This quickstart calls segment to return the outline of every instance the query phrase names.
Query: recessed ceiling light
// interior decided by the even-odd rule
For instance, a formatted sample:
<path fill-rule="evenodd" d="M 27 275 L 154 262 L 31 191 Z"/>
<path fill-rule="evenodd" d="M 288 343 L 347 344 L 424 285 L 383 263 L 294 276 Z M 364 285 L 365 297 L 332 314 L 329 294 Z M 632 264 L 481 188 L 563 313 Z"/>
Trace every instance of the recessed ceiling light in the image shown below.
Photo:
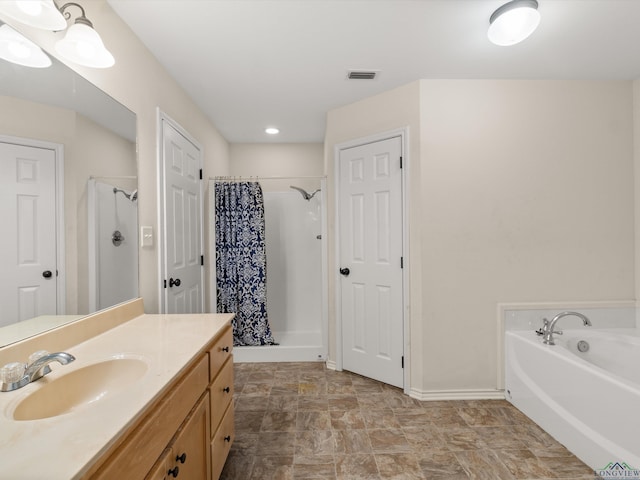
<path fill-rule="evenodd" d="M 269 134 L 270 135 L 275 135 L 279 133 L 280 132 L 278 128 L 273 127 L 269 127 L 265 129 L 265 133 Z"/>

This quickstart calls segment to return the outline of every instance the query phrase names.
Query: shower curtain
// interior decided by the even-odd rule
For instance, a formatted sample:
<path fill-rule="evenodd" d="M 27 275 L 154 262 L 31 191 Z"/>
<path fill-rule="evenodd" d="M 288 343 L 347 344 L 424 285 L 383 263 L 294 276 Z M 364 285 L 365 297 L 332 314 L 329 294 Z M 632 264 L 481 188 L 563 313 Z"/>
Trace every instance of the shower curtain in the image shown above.
<path fill-rule="evenodd" d="M 215 186 L 216 269 L 217 287 L 217 313 L 235 312 L 233 323 L 234 346 L 275 345 L 267 317 L 266 298 L 266 260 L 264 206 L 262 190 L 259 182 L 228 182 L 216 181 Z"/>

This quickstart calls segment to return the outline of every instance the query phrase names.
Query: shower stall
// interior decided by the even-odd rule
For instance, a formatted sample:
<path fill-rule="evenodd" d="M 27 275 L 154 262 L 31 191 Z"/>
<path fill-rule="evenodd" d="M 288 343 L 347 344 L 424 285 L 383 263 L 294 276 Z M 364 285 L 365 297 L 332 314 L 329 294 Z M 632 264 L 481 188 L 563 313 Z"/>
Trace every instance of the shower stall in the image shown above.
<path fill-rule="evenodd" d="M 93 312 L 138 296 L 138 246 L 137 227 L 138 223 L 137 204 L 137 179 L 133 177 L 91 177 L 88 182 L 88 229 L 89 311 Z"/>
<path fill-rule="evenodd" d="M 325 182 L 324 177 L 258 178 L 218 177 L 210 182 L 211 211 L 214 219 L 216 210 L 215 192 L 216 182 L 258 182 L 262 192 L 264 211 L 264 232 L 266 255 L 266 314 L 275 345 L 243 346 L 234 347 L 235 362 L 324 361 L 327 356 L 327 282 L 325 269 L 326 247 Z M 215 237 L 215 221 L 211 219 L 213 232 Z"/>

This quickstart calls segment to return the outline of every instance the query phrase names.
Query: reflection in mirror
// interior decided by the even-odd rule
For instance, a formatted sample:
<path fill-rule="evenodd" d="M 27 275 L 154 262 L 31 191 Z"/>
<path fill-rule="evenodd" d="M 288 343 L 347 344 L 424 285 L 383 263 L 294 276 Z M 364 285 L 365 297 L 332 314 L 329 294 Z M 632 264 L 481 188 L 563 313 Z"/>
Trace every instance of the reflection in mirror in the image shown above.
<path fill-rule="evenodd" d="M 136 177 L 115 177 L 101 178 L 90 178 L 88 187 L 89 217 L 88 233 L 89 237 L 89 309 L 93 312 L 136 297 L 138 290 L 138 268 L 131 269 L 131 265 L 137 265 L 137 202 L 138 198 Z"/>
<path fill-rule="evenodd" d="M 52 67 L 34 69 L 0 60 L 0 216 L 5 226 L 5 239 L 0 242 L 1 265 L 8 266 L 0 291 L 0 347 L 138 295 L 137 226 L 137 194 L 131 202 L 137 183 L 135 115 L 82 77 L 53 58 Z M 122 238 L 118 247 L 114 247 L 113 238 L 116 229 Z M 105 238 L 118 255 L 104 247 Z M 124 191 L 130 198 L 120 192 L 114 193 L 114 188 Z"/>

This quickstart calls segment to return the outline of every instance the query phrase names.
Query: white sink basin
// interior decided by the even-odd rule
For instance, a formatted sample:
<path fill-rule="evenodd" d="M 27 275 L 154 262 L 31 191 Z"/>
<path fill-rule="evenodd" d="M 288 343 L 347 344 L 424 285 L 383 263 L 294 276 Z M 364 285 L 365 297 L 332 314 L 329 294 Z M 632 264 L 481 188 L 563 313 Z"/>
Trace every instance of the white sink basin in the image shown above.
<path fill-rule="evenodd" d="M 54 379 L 46 377 L 35 382 L 48 382 L 21 401 L 10 415 L 15 420 L 34 420 L 52 417 L 72 412 L 89 406 L 124 390 L 144 375 L 148 368 L 147 362 L 138 358 L 118 357 L 76 369 Z"/>

